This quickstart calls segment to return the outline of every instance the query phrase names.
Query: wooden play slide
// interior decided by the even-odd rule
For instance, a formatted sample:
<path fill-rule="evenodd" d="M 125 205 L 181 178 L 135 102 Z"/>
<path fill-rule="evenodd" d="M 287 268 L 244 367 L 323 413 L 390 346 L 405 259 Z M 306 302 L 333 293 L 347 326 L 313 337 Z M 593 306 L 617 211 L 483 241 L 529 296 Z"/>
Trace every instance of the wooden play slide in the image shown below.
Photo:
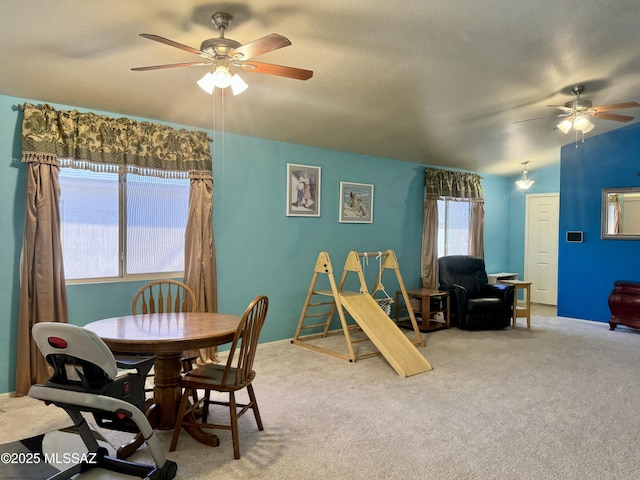
<path fill-rule="evenodd" d="M 391 318 L 383 311 L 370 294 L 364 293 L 341 291 L 340 296 L 342 305 L 374 344 L 397 373 L 402 377 L 418 374 L 433 369 L 426 359 L 415 347 L 402 330 L 398 328 Z"/>
<path fill-rule="evenodd" d="M 320 252 L 314 270 L 312 279 L 292 343 L 307 348 L 353 362 L 359 359 L 378 354 L 382 354 L 393 368 L 402 378 L 431 370 L 431 365 L 417 349 L 415 345 L 423 347 L 424 343 L 413 312 L 409 308 L 409 315 L 415 336 L 415 341 L 411 341 L 374 299 L 374 295 L 380 291 L 385 293 L 381 280 L 383 272 L 387 270 L 395 271 L 399 287 L 406 304 L 410 304 L 395 254 L 391 249 L 384 252 L 360 253 L 354 251 L 349 252 L 340 282 L 336 284 L 328 252 Z M 344 353 L 309 341 L 313 339 L 323 338 L 333 333 L 329 331 L 334 313 L 338 315 L 348 352 Z M 379 275 L 375 286 L 369 293 L 359 258 L 372 258 L 379 262 Z M 358 292 L 342 290 L 348 273 L 356 273 L 361 284 Z M 356 355 L 354 344 L 362 341 L 371 341 L 377 348 L 378 352 Z M 316 289 L 316 283 L 320 275 L 327 275 L 331 290 Z M 360 330 L 366 335 L 366 339 L 352 339 L 351 332 Z M 345 311 L 352 317 L 356 324 L 349 324 Z M 304 335 L 303 331 L 313 332 Z M 331 296 L 331 302 L 325 299 Z"/>

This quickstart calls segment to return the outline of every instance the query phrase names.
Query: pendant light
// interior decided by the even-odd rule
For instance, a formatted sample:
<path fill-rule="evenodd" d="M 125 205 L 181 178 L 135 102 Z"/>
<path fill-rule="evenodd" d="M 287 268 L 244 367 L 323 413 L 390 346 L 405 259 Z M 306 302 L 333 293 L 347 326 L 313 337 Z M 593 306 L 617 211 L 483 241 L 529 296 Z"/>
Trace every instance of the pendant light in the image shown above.
<path fill-rule="evenodd" d="M 528 179 L 527 175 L 528 171 L 527 172 L 526 165 L 530 162 L 521 162 L 522 166 L 523 164 L 522 176 L 520 179 L 515 182 L 518 187 L 525 190 L 530 188 L 535 182 L 534 180 Z"/>

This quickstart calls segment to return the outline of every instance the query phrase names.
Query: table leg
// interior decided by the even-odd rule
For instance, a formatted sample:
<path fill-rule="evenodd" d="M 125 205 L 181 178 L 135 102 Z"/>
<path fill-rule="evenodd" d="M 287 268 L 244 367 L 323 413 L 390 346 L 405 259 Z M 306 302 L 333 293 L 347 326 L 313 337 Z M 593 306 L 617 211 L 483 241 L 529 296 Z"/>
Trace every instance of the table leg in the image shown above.
<path fill-rule="evenodd" d="M 182 369 L 181 358 L 183 354 L 158 354 L 154 369 L 155 373 L 154 398 L 154 402 L 160 406 L 159 423 L 155 428 L 162 429 L 173 429 L 176 425 L 182 393 L 181 389 L 178 384 Z M 208 446 L 217 447 L 219 444 L 219 438 L 214 434 L 206 432 L 202 429 L 196 426 L 182 426 L 194 439 Z M 196 422 L 196 415 L 192 410 L 187 415 L 187 420 L 191 422 Z"/>
<path fill-rule="evenodd" d="M 184 429 L 195 439 L 199 442 L 212 447 L 217 447 L 219 444 L 219 438 L 215 434 L 204 431 L 203 429 L 196 426 L 184 426 Z M 195 422 L 196 417 L 193 411 L 187 414 L 188 419 L 187 420 L 191 422 Z"/>
<path fill-rule="evenodd" d="M 518 290 L 517 286 L 514 286 L 514 297 L 512 310 L 512 328 L 516 328 L 517 316 L 518 294 Z"/>
<path fill-rule="evenodd" d="M 159 353 L 154 368 L 155 375 L 154 378 L 155 383 L 154 388 L 154 403 L 160 406 L 160 417 L 157 429 L 171 429 L 175 426 L 177 411 L 181 394 L 178 382 L 181 371 L 180 353 Z"/>
<path fill-rule="evenodd" d="M 531 310 L 530 291 L 530 287 L 531 286 L 527 285 L 524 290 L 526 295 L 526 310 L 527 328 L 530 329 L 531 319 Z"/>
<path fill-rule="evenodd" d="M 195 394 L 196 390 L 187 388 L 181 400 L 181 405 L 178 411 L 178 415 L 184 415 L 184 420 L 179 428 L 186 430 L 191 436 L 199 442 L 209 446 L 216 447 L 219 445 L 219 439 L 215 434 L 207 432 L 197 423 L 197 419 L 201 419 L 205 423 L 206 417 L 204 410 L 205 398 L 209 393 L 205 391 L 205 397 L 198 400 Z M 169 450 L 172 451 L 176 448 L 173 439 Z M 174 430 L 174 436 L 177 434 Z M 199 405 L 203 405 L 202 409 Z"/>
<path fill-rule="evenodd" d="M 422 325 L 422 329 L 428 329 L 430 326 L 431 318 L 430 305 L 431 297 L 427 295 L 421 298 L 421 307 Z"/>
<path fill-rule="evenodd" d="M 175 426 L 177 415 L 177 409 L 180 396 L 180 389 L 178 385 L 178 381 L 181 370 L 181 354 L 164 354 L 158 354 L 154 368 L 154 395 L 153 402 L 147 406 L 147 410 L 146 414 L 152 428 L 155 429 L 171 429 Z M 120 447 L 117 453 L 118 458 L 125 459 L 135 452 L 145 441 L 139 432 L 132 441 Z"/>

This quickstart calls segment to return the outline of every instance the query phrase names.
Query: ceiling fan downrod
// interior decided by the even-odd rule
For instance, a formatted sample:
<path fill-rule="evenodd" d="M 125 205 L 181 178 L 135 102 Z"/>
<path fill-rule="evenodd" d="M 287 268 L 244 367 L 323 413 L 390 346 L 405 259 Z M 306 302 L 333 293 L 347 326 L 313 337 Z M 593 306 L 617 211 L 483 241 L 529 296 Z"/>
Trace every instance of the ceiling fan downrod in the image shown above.
<path fill-rule="evenodd" d="M 202 41 L 200 49 L 201 50 L 215 57 L 219 63 L 229 60 L 229 52 L 240 47 L 240 43 L 231 39 L 225 38 L 224 33 L 233 18 L 230 14 L 223 12 L 218 12 L 212 15 L 211 20 L 214 25 L 218 30 L 220 36 L 216 38 L 212 38 Z"/>
<path fill-rule="evenodd" d="M 577 85 L 572 88 L 571 91 L 576 96 L 576 100 L 565 103 L 565 107 L 570 108 L 576 111 L 582 111 L 589 110 L 593 105 L 590 100 L 580 100 L 580 94 L 584 91 L 585 87 L 582 85 Z"/>
<path fill-rule="evenodd" d="M 222 38 L 224 38 L 224 30 L 227 29 L 233 18 L 230 14 L 223 12 L 217 12 L 212 15 L 211 20 L 214 25 L 216 29 L 218 29 Z"/>

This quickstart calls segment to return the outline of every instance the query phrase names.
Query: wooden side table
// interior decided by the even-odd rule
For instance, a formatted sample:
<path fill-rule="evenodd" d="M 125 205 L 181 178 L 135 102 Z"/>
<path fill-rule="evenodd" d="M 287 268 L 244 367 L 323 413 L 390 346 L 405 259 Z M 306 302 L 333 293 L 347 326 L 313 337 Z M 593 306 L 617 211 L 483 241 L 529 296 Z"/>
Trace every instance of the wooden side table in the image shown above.
<path fill-rule="evenodd" d="M 412 328 L 411 323 L 400 315 L 401 312 L 408 312 L 407 308 L 412 308 L 414 313 L 420 315 L 419 330 L 422 332 L 428 332 L 442 329 L 450 327 L 450 302 L 449 293 L 442 291 L 422 288 L 418 289 L 407 290 L 407 295 L 410 301 L 410 305 L 405 305 L 401 289 L 396 291 L 395 314 L 396 323 L 402 327 Z M 444 318 L 444 323 L 431 320 L 431 315 L 442 311 Z M 413 304 L 411 300 L 417 300 Z"/>
<path fill-rule="evenodd" d="M 518 317 L 525 317 L 527 321 L 527 328 L 530 328 L 531 311 L 530 298 L 530 290 L 531 282 L 516 280 L 500 280 L 500 283 L 510 284 L 514 286 L 514 300 L 512 318 L 513 319 L 512 328 L 516 327 L 516 321 Z M 524 297 L 523 302 L 519 302 L 518 298 L 519 294 L 518 293 L 520 289 L 524 292 Z"/>
<path fill-rule="evenodd" d="M 487 275 L 489 284 L 493 284 L 500 283 L 501 280 L 518 280 L 518 273 L 500 272 L 498 273 L 488 273 Z"/>

